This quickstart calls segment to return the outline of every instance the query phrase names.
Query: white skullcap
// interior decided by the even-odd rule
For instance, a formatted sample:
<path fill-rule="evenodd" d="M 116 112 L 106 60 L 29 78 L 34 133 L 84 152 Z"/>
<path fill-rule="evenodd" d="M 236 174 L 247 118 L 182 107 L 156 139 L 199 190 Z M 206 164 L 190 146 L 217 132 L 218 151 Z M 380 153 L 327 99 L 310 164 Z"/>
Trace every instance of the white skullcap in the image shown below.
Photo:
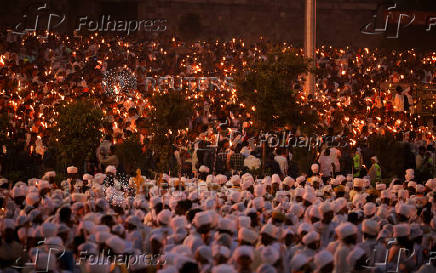
<path fill-rule="evenodd" d="M 273 265 L 269 264 L 263 264 L 261 265 L 257 268 L 257 269 L 256 273 L 277 273 L 277 271 L 275 267 Z"/>
<path fill-rule="evenodd" d="M 121 238 L 117 236 L 113 235 L 114 236 L 110 236 L 107 240 L 106 238 L 105 244 L 115 252 L 115 254 L 123 254 L 123 253 L 125 250 L 125 245 L 126 247 L 125 241 Z"/>
<path fill-rule="evenodd" d="M 311 167 L 311 171 L 316 174 L 317 172 L 318 174 L 319 169 L 319 165 L 315 163 L 316 164 L 312 164 Z"/>
<path fill-rule="evenodd" d="M 63 245 L 63 240 L 58 236 L 51 236 L 46 239 L 45 245 L 50 246 L 58 246 L 62 247 L 64 244 Z"/>
<path fill-rule="evenodd" d="M 334 258 L 330 251 L 326 250 L 323 250 L 319 252 L 314 256 L 314 261 L 315 269 L 318 271 L 326 265 L 334 262 Z"/>
<path fill-rule="evenodd" d="M 44 237 L 48 237 L 55 236 L 57 233 L 57 225 L 49 222 L 47 222 L 42 224 L 42 229 L 43 235 Z"/>
<path fill-rule="evenodd" d="M 226 183 L 227 181 L 227 177 L 225 175 L 219 174 L 215 176 L 215 180 L 217 181 L 217 184 L 222 185 Z"/>
<path fill-rule="evenodd" d="M 238 240 L 241 241 L 247 242 L 251 244 L 253 244 L 256 242 L 258 235 L 255 231 L 244 227 L 244 228 L 239 229 L 238 236 Z"/>
<path fill-rule="evenodd" d="M 305 192 L 304 188 L 300 187 L 299 187 L 295 189 L 294 193 L 295 197 L 301 196 L 299 197 L 302 197 L 303 196 Z"/>
<path fill-rule="evenodd" d="M 393 185 L 392 188 L 393 193 L 394 192 L 398 192 L 398 191 L 403 189 L 403 186 L 401 185 Z"/>
<path fill-rule="evenodd" d="M 350 223 L 346 222 L 347 223 L 343 223 L 336 227 L 336 233 L 338 237 L 338 238 L 342 239 L 352 235 L 354 235 L 357 233 L 357 229 L 356 226 Z"/>
<path fill-rule="evenodd" d="M 284 178 L 283 183 L 284 184 L 290 186 L 288 187 L 292 187 L 295 183 L 295 180 L 292 178 L 288 176 Z"/>
<path fill-rule="evenodd" d="M 421 193 L 425 192 L 425 186 L 420 184 L 417 184 L 416 187 L 416 191 L 417 193 Z"/>
<path fill-rule="evenodd" d="M 310 208 L 309 215 L 310 217 L 314 217 L 318 219 L 322 219 L 323 216 L 318 207 L 319 206 L 313 206 Z"/>
<path fill-rule="evenodd" d="M 201 165 L 199 169 L 199 172 L 202 173 L 209 173 L 210 170 L 209 169 L 207 166 Z"/>
<path fill-rule="evenodd" d="M 386 198 L 391 199 L 390 193 L 386 190 L 382 190 L 381 193 L 380 197 L 382 198 Z"/>
<path fill-rule="evenodd" d="M 266 192 L 265 188 L 263 184 L 259 184 L 254 186 L 254 194 L 256 197 L 260 197 L 264 196 Z"/>
<path fill-rule="evenodd" d="M 71 166 L 69 167 L 67 167 L 67 173 L 70 174 L 76 174 L 78 171 L 77 167 Z"/>
<path fill-rule="evenodd" d="M 209 261 L 209 263 L 211 262 L 213 257 L 212 254 L 212 250 L 209 246 L 203 245 L 198 247 L 195 253 L 205 259 Z"/>
<path fill-rule="evenodd" d="M 111 238 L 111 233 L 107 231 L 99 231 L 95 233 L 95 242 L 98 243 L 104 243 L 110 236 Z"/>
<path fill-rule="evenodd" d="M 261 233 L 266 234 L 272 237 L 277 239 L 278 238 L 277 229 L 274 225 L 270 224 L 266 224 L 262 227 L 261 232 Z"/>
<path fill-rule="evenodd" d="M 321 203 L 318 208 L 320 213 L 323 214 L 328 212 L 333 211 L 333 208 L 330 202 L 325 201 Z"/>
<path fill-rule="evenodd" d="M 117 171 L 115 166 L 111 165 L 110 165 L 106 167 L 105 172 L 106 173 L 111 173 L 115 175 Z"/>
<path fill-rule="evenodd" d="M 303 196 L 303 199 L 313 204 L 314 202 L 315 204 L 316 198 L 316 197 L 313 191 L 311 190 L 305 190 L 305 192 Z"/>
<path fill-rule="evenodd" d="M 261 252 L 261 256 L 262 264 L 275 264 L 280 257 L 280 254 L 276 247 L 270 246 L 266 246 L 268 247 L 264 247 Z"/>
<path fill-rule="evenodd" d="M 84 253 L 88 253 L 96 255 L 98 252 L 98 248 L 96 244 L 91 242 L 84 242 L 78 246 L 78 249 L 79 253 L 84 252 Z"/>
<path fill-rule="evenodd" d="M 350 268 L 354 268 L 355 265 L 358 260 L 362 258 L 363 255 L 365 255 L 365 251 L 360 247 L 359 246 L 355 246 L 352 251 L 348 254 L 347 259 L 348 264 L 349 262 Z"/>
<path fill-rule="evenodd" d="M 263 197 L 257 197 L 253 199 L 253 205 L 256 210 L 258 210 L 264 208 L 265 203 Z"/>
<path fill-rule="evenodd" d="M 411 187 L 416 188 L 416 182 L 412 181 L 409 181 L 407 187 Z"/>
<path fill-rule="evenodd" d="M 211 211 L 203 211 L 195 214 L 195 216 L 193 222 L 196 227 L 199 227 L 205 225 L 211 225 L 213 222 L 213 218 L 210 212 Z"/>
<path fill-rule="evenodd" d="M 436 186 L 436 180 L 434 179 L 428 179 L 425 185 L 427 187 L 433 190 L 435 190 Z"/>
<path fill-rule="evenodd" d="M 335 185 L 338 185 L 343 184 L 341 183 L 347 179 L 346 177 L 342 175 L 338 175 L 337 177 L 336 175 L 335 182 L 334 181 Z"/>
<path fill-rule="evenodd" d="M 365 204 L 363 210 L 364 208 L 364 215 L 367 216 L 372 215 L 376 213 L 376 204 L 372 202 L 369 202 Z"/>
<path fill-rule="evenodd" d="M 378 183 L 377 185 L 376 183 L 376 190 L 379 191 L 386 190 L 386 184 L 382 183 Z"/>
<path fill-rule="evenodd" d="M 393 236 L 396 237 L 402 237 L 409 236 L 410 234 L 410 225 L 408 224 L 398 224 L 393 226 Z"/>
<path fill-rule="evenodd" d="M 88 180 L 88 181 L 93 179 L 93 176 L 91 174 L 87 173 L 85 173 L 82 178 L 84 179 L 82 180 Z"/>
<path fill-rule="evenodd" d="M 106 174 L 101 173 L 97 173 L 96 175 L 95 173 L 94 179 L 98 184 L 102 185 L 103 184 L 105 177 L 106 179 Z"/>
<path fill-rule="evenodd" d="M 237 272 L 233 266 L 229 264 L 221 264 L 214 266 L 212 269 L 212 273 L 237 273 Z"/>
<path fill-rule="evenodd" d="M 158 215 L 158 219 L 159 223 L 163 224 L 164 225 L 168 225 L 171 219 L 172 213 L 167 209 L 163 209 Z"/>
<path fill-rule="evenodd" d="M 294 255 L 290 263 L 290 266 L 292 271 L 296 271 L 300 270 L 303 266 L 309 263 L 310 259 L 311 258 L 302 253 L 297 253 L 299 254 Z"/>
<path fill-rule="evenodd" d="M 407 204 L 401 203 L 399 203 L 396 207 L 396 213 L 401 214 L 408 218 L 411 216 L 412 210 L 411 206 Z"/>
<path fill-rule="evenodd" d="M 305 235 L 302 239 L 303 244 L 307 246 L 309 244 L 316 242 L 320 240 L 320 237 L 319 233 L 313 230 L 311 231 Z"/>
<path fill-rule="evenodd" d="M 302 232 L 306 231 L 307 233 L 313 230 L 313 226 L 312 225 L 305 222 L 301 223 L 298 227 L 297 232 L 300 237 L 302 234 Z"/>
<path fill-rule="evenodd" d="M 240 202 L 241 198 L 241 192 L 239 191 L 234 190 L 236 191 L 231 191 L 231 195 L 230 197 L 232 198 L 230 198 L 232 202 L 236 203 Z"/>
<path fill-rule="evenodd" d="M 414 169 L 406 169 L 406 174 L 414 174 Z"/>
<path fill-rule="evenodd" d="M 39 191 L 46 189 L 48 189 L 50 186 L 48 181 L 46 180 L 37 180 L 36 185 Z"/>
<path fill-rule="evenodd" d="M 368 234 L 372 236 L 377 236 L 378 232 L 379 232 L 379 228 L 378 224 L 375 220 L 365 219 L 362 224 L 362 230 L 363 232 Z"/>
<path fill-rule="evenodd" d="M 112 226 L 112 233 L 117 234 L 115 235 L 123 236 L 123 235 L 125 231 L 124 226 L 120 224 Z"/>
<path fill-rule="evenodd" d="M 306 180 L 305 176 L 300 176 L 296 178 L 296 183 L 299 185 Z"/>
<path fill-rule="evenodd" d="M 93 232 L 95 228 L 95 223 L 89 220 L 85 220 L 81 221 L 78 227 L 79 230 L 84 230 L 89 232 Z"/>
<path fill-rule="evenodd" d="M 87 201 L 87 196 L 85 194 L 81 193 L 73 193 L 71 196 L 72 203 L 73 202 L 83 202 L 83 203 Z"/>
<path fill-rule="evenodd" d="M 219 220 L 217 229 L 221 230 L 225 230 L 233 232 L 236 230 L 236 226 L 235 222 L 229 219 L 225 218 L 223 218 L 219 219 Z"/>
<path fill-rule="evenodd" d="M 233 254 L 233 258 L 236 262 L 241 256 L 246 256 L 250 258 L 253 262 L 254 258 L 254 252 L 253 247 L 247 246 L 240 246 L 236 248 Z"/>
<path fill-rule="evenodd" d="M 279 176 L 280 175 L 274 174 L 272 176 L 272 184 L 276 184 L 276 183 L 280 184 L 281 182 L 281 180 Z"/>
<path fill-rule="evenodd" d="M 28 192 L 26 196 L 26 205 L 33 207 L 36 203 L 40 201 L 40 197 L 38 193 L 39 192 Z"/>
<path fill-rule="evenodd" d="M 364 185 L 364 183 L 363 179 L 358 178 L 354 178 L 353 181 L 353 186 L 356 187 L 363 187 Z"/>
<path fill-rule="evenodd" d="M 239 216 L 238 219 L 239 228 L 245 227 L 246 228 L 250 228 L 251 222 L 251 221 L 250 217 L 246 216 Z"/>
<path fill-rule="evenodd" d="M 49 171 L 45 173 L 42 178 L 44 180 L 48 180 L 52 177 L 55 177 L 56 176 L 56 172 L 54 171 Z"/>
<path fill-rule="evenodd" d="M 22 197 L 26 196 L 27 190 L 27 186 L 24 184 L 20 184 L 16 183 L 18 184 L 14 185 L 12 192 L 13 197 Z"/>
<path fill-rule="evenodd" d="M 216 255 L 221 255 L 225 257 L 225 258 L 229 258 L 231 253 L 230 249 L 228 247 L 222 246 L 218 244 L 217 244 L 212 247 L 212 253 L 213 257 L 218 256 Z"/>
<path fill-rule="evenodd" d="M 334 202 L 335 206 L 335 211 L 338 212 L 342 209 L 346 207 L 347 205 L 347 200 L 343 197 L 339 197 L 341 198 L 337 198 Z"/>

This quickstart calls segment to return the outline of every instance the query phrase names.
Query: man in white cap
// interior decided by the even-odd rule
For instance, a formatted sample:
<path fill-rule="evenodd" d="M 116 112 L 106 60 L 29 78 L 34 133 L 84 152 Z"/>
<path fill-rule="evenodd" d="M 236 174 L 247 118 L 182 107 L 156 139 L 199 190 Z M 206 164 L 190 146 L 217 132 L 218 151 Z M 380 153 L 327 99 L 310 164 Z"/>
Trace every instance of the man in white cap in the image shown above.
<path fill-rule="evenodd" d="M 67 179 L 62 181 L 61 184 L 62 189 L 66 192 L 68 193 L 72 193 L 75 185 L 78 180 L 78 168 L 74 166 L 70 166 L 68 167 L 67 168 Z"/>
<path fill-rule="evenodd" d="M 332 221 L 334 216 L 334 205 L 329 202 L 324 201 L 319 205 L 318 209 L 320 213 L 322 216 L 322 220 L 314 224 L 314 227 L 320 235 L 320 247 L 322 248 L 327 246 L 330 242 L 334 240 L 335 233 L 335 229 L 337 225 L 337 223 Z"/>
<path fill-rule="evenodd" d="M 413 251 L 413 244 L 411 244 L 409 236 L 410 236 L 410 224 L 398 224 L 393 226 L 393 235 L 396 239 L 394 244 L 389 249 L 388 258 L 387 260 L 388 264 L 387 266 L 388 270 L 396 270 L 400 267 L 408 271 L 414 270 L 416 266 L 416 256 Z"/>
<path fill-rule="evenodd" d="M 356 243 L 357 237 L 357 230 L 356 226 L 350 223 L 343 223 L 336 228 L 336 233 L 339 241 L 340 241 L 335 253 L 334 258 L 335 256 L 335 273 L 349 273 L 352 269 L 347 261 L 347 257 L 354 247 Z"/>

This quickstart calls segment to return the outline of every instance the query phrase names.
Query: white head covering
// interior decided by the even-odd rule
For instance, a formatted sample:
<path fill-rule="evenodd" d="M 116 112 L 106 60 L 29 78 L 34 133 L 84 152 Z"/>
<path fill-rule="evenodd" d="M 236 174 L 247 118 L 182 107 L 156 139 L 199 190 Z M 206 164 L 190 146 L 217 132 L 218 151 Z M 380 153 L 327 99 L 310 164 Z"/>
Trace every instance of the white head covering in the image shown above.
<path fill-rule="evenodd" d="M 318 271 L 323 267 L 328 264 L 333 263 L 334 259 L 333 255 L 329 251 L 325 250 L 323 250 L 319 252 L 314 256 L 314 261 L 315 269 Z"/>

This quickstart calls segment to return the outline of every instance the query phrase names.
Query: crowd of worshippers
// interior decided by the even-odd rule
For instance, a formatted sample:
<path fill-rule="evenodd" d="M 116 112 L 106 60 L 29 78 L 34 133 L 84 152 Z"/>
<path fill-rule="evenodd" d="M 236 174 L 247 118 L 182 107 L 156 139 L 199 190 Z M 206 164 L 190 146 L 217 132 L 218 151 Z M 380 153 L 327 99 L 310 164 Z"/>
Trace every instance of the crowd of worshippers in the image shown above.
<path fill-rule="evenodd" d="M 256 272 L 262 273 L 303 272 L 343 273 L 358 272 L 436 272 L 436 214 L 436 179 L 430 179 L 421 184 L 414 181 L 414 169 L 407 169 L 403 179 L 395 179 L 388 184 L 378 183 L 372 185 L 369 179 L 339 175 L 323 181 L 314 163 L 313 175 L 281 178 L 276 174 L 258 180 L 248 173 L 230 176 L 206 174 L 205 179 L 174 178 L 165 173 L 154 181 L 140 175 L 127 180 L 120 176 L 114 166 L 108 166 L 105 173 L 79 175 L 77 167 L 67 167 L 68 178 L 58 184 L 55 180 L 57 174 L 53 171 L 45 173 L 41 179 L 31 179 L 13 184 L 1 178 L 0 265 L 2 272 L 110 272 L 209 273 Z"/>
<path fill-rule="evenodd" d="M 53 127 L 56 122 L 56 107 L 64 102 L 76 101 L 84 97 L 99 106 L 105 114 L 104 139 L 98 152 L 89 157 L 85 166 L 78 166 L 90 173 L 101 172 L 110 164 L 122 171 L 125 167 L 117 156 L 117 146 L 134 135 L 138 137 L 143 154 L 140 168 L 148 177 L 155 170 L 157 158 L 150 144 L 151 135 L 147 129 L 139 128 L 138 123 L 147 117 L 150 110 L 148 99 L 153 91 L 146 82 L 147 77 L 161 76 L 202 77 L 231 77 L 255 60 L 265 59 L 270 49 L 275 47 L 290 48 L 288 43 L 277 44 L 264 40 L 249 44 L 237 39 L 230 41 L 186 43 L 179 39 L 141 40 L 131 37 L 102 36 L 98 34 L 81 37 L 50 35 L 45 41 L 31 35 L 17 36 L 2 29 L 0 36 L 0 123 L 5 130 L 0 134 L 1 141 L 0 162 L 3 175 L 10 174 L 23 179 L 42 176 L 44 172 L 56 168 L 61 151 L 56 150 L 56 140 L 53 134 Z M 368 172 L 372 165 L 370 158 L 378 151 L 365 152 L 365 141 L 369 135 L 389 132 L 396 135 L 399 140 L 411 143 L 408 162 L 401 172 L 409 168 L 417 168 L 417 178 L 423 181 L 432 177 L 433 128 L 422 122 L 416 114 L 416 85 L 432 83 L 436 72 L 434 64 L 436 59 L 435 53 L 410 50 L 391 51 L 382 49 L 338 48 L 322 46 L 318 50 L 318 65 L 317 85 L 319 90 L 307 97 L 300 97 L 303 77 L 295 84 L 300 102 L 311 105 L 320 116 L 318 127 L 324 135 L 338 135 L 357 144 L 351 149 L 342 149 L 342 166 L 335 162 L 336 169 L 331 176 L 337 173 Z M 211 172 L 229 174 L 240 172 L 247 168 L 258 167 L 263 155 L 250 140 L 259 143 L 259 133 L 252 126 L 253 118 L 228 89 L 198 92 L 195 100 L 196 110 L 188 128 L 173 146 L 174 154 L 170 160 L 170 168 L 183 170 L 183 175 L 190 176 L 202 165 L 208 167 Z M 283 176 L 290 175 L 294 177 L 309 170 L 298 170 L 292 162 L 292 149 L 280 149 L 276 151 L 269 151 L 265 158 L 268 174 L 279 173 Z M 114 96 L 108 93 L 104 86 L 105 78 L 112 69 L 125 66 L 135 78 L 136 89 Z M 238 140 L 224 136 L 218 140 L 214 137 L 230 129 L 241 132 Z M 351 159 L 357 151 L 357 147 L 361 149 L 364 162 L 353 167 Z M 414 160 L 420 153 L 420 146 L 424 146 L 423 160 Z M 385 83 L 392 83 L 391 89 L 381 88 Z M 332 151 L 332 159 L 337 160 L 339 156 Z M 281 158 L 287 156 L 288 168 Z M 298 128 L 292 128 L 290 133 L 297 134 Z M 276 162 L 277 157 L 281 161 L 278 168 Z M 210 146 L 218 146 L 212 149 L 204 149 Z M 368 170 L 361 169 L 364 164 Z M 302 49 L 294 48 L 298 53 Z M 228 125 L 221 129 L 223 123 Z"/>

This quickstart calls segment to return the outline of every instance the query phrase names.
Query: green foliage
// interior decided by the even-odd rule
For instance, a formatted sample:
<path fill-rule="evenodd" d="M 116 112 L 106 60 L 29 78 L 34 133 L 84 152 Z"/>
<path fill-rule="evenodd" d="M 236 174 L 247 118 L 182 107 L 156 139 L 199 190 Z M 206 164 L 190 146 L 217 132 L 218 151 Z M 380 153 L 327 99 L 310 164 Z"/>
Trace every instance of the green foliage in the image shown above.
<path fill-rule="evenodd" d="M 81 100 L 74 103 L 60 106 L 58 110 L 59 114 L 57 121 L 56 133 L 58 141 L 58 150 L 62 152 L 60 156 L 63 165 L 66 166 L 72 164 L 80 168 L 82 168 L 84 161 L 92 155 L 99 144 L 101 136 L 101 130 L 103 123 L 103 114 L 101 110 L 90 102 L 85 100 Z"/>
<path fill-rule="evenodd" d="M 138 135 L 133 135 L 122 143 L 116 146 L 116 154 L 118 158 L 120 163 L 124 168 L 127 173 L 134 173 L 136 169 L 140 167 L 142 164 L 143 155 L 142 154 L 141 147 Z"/>
<path fill-rule="evenodd" d="M 299 126 L 310 127 L 310 125 L 315 123 L 316 115 L 296 102 L 295 93 L 293 88 L 299 75 L 308 71 L 308 61 L 301 56 L 292 51 L 281 51 L 273 50 L 267 55 L 267 59 L 258 61 L 249 65 L 248 70 L 237 75 L 235 81 L 238 91 L 239 100 L 245 104 L 248 109 L 252 110 L 255 122 L 255 126 L 259 129 L 268 131 L 287 126 L 297 127 Z"/>
<path fill-rule="evenodd" d="M 193 116 L 194 107 L 192 102 L 186 99 L 185 92 L 183 91 L 171 91 L 168 93 L 160 93 L 153 95 L 150 101 L 153 107 L 149 120 L 150 124 L 150 129 L 153 135 L 152 144 L 152 148 L 159 158 L 159 162 L 157 163 L 158 171 L 163 172 L 169 170 L 170 159 L 172 156 L 171 152 L 173 150 L 171 145 L 175 143 L 175 140 L 179 130 L 187 128 L 189 123 L 189 119 Z"/>
<path fill-rule="evenodd" d="M 392 134 L 388 134 L 384 135 L 371 135 L 368 141 L 370 150 L 375 151 L 378 159 L 380 163 L 382 170 L 382 177 L 402 177 L 404 173 L 405 159 L 404 157 L 405 151 L 404 145 L 400 142 L 396 141 Z"/>

